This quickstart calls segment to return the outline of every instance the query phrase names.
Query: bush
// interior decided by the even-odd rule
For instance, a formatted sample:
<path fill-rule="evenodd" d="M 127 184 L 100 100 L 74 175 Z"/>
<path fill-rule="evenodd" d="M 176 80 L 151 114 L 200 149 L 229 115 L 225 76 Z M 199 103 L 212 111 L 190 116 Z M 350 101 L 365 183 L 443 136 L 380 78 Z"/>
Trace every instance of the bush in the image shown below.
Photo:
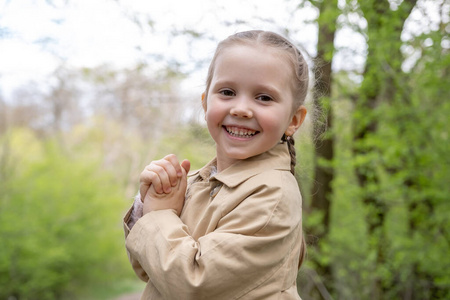
<path fill-rule="evenodd" d="M 28 131 L 21 130 L 4 137 L 0 142 L 1 147 L 0 202 L 0 239 L 2 243 L 0 254 L 0 299 L 7 299 L 11 297 L 18 299 L 68 299 L 87 291 L 90 286 L 104 285 L 127 272 L 128 269 L 124 247 L 120 219 L 125 203 L 122 199 L 123 192 L 110 176 L 101 170 L 100 164 L 93 159 L 79 153 L 75 155 L 64 154 L 62 148 L 54 141 L 39 141 Z"/>

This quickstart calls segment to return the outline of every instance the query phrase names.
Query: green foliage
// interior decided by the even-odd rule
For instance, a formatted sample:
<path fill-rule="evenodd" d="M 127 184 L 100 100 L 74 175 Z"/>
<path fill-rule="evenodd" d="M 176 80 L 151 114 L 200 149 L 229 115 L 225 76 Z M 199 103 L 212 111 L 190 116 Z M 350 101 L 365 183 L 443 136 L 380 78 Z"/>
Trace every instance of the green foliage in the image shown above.
<path fill-rule="evenodd" d="M 431 32 L 416 38 L 411 44 L 421 46 L 421 54 L 411 72 L 405 73 L 400 67 L 404 59 L 399 50 L 403 42 L 394 36 L 400 36 L 403 22 L 410 10 L 407 3 L 402 11 L 391 11 L 386 1 L 360 1 L 368 26 L 368 38 L 369 52 L 363 82 L 352 98 L 358 99 L 351 110 L 351 124 L 339 111 L 332 131 L 337 140 L 336 153 L 333 162 L 337 173 L 333 185 L 332 229 L 318 255 L 329 257 L 333 272 L 334 283 L 328 285 L 338 299 L 404 299 L 447 299 L 450 293 L 448 269 L 450 262 L 447 254 L 450 250 L 448 229 L 450 225 L 448 197 L 449 160 L 448 121 L 450 106 L 443 96 L 450 93 L 448 81 L 449 57 L 448 49 L 442 47 L 443 32 Z M 376 9 L 382 10 L 393 19 L 391 21 L 376 13 Z M 420 41 L 433 40 L 432 46 L 424 47 Z M 335 107 L 341 107 L 342 101 L 336 100 Z"/>
<path fill-rule="evenodd" d="M 70 299 L 84 292 L 94 285 L 106 285 L 124 274 L 128 274 L 123 247 L 120 218 L 123 210 L 122 192 L 107 173 L 102 172 L 98 162 L 80 154 L 67 154 L 55 140 L 39 141 L 29 130 L 15 130 L 2 137 L 2 156 L 7 158 L 1 183 L 0 206 L 0 238 L 2 242 L 2 250 L 0 256 L 0 299 L 14 297 L 18 299 Z"/>
<path fill-rule="evenodd" d="M 448 45 L 448 23 L 442 23 L 440 27 L 406 41 L 400 38 L 404 22 L 411 10 L 413 1 L 402 1 L 398 10 L 393 10 L 387 1 L 358 1 L 360 11 L 368 23 L 365 33 L 367 39 L 368 53 L 365 70 L 361 73 L 362 83 L 357 85 L 350 79 L 352 75 L 343 71 L 333 74 L 334 83 L 330 103 L 334 122 L 326 134 L 333 137 L 335 150 L 333 161 L 317 160 L 317 165 L 333 167 L 334 173 L 329 234 L 317 241 L 316 247 L 309 247 L 309 262 L 305 267 L 320 270 L 313 262 L 323 266 L 328 266 L 331 274 L 320 274 L 323 280 L 323 287 L 316 284 L 318 292 L 325 287 L 335 299 L 448 299 L 450 295 L 449 257 L 450 245 L 450 206 L 448 202 L 449 154 L 448 116 L 450 112 L 450 105 L 447 99 L 450 92 L 449 76 L 450 60 Z M 315 227 L 321 235 L 323 211 L 309 213 L 306 209 L 304 218 L 306 227 Z M 416 50 L 417 57 L 410 69 L 404 68 L 405 57 L 401 50 L 406 45 Z M 311 292 L 311 287 L 307 284 L 300 287 L 300 294 L 306 298 L 320 299 L 324 294 Z"/>
<path fill-rule="evenodd" d="M 206 127 L 199 124 L 191 123 L 179 128 L 175 131 L 164 136 L 157 154 L 153 159 L 158 159 L 170 153 L 176 154 L 179 160 L 188 159 L 191 163 L 191 170 L 199 169 L 215 157 L 215 145 Z"/>

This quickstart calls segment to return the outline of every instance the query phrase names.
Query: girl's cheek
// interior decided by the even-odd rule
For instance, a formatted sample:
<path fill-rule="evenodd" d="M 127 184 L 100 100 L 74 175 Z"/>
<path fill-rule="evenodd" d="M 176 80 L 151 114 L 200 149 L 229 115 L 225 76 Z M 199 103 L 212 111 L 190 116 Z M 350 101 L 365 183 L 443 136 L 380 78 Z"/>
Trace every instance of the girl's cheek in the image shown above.
<path fill-rule="evenodd" d="M 205 120 L 208 126 L 212 125 L 213 121 L 214 121 L 215 117 L 213 113 L 214 112 L 210 112 L 212 111 L 208 109 L 205 113 Z"/>

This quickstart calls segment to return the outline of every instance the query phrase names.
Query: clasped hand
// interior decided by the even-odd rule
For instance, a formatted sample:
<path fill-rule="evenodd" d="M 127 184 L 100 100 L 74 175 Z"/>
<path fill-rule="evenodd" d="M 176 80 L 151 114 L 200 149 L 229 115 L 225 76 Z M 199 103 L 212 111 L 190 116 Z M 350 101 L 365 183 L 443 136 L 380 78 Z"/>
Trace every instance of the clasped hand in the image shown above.
<path fill-rule="evenodd" d="M 163 159 L 151 162 L 143 171 L 140 176 L 140 193 L 143 204 L 143 214 L 156 210 L 171 209 L 176 210 L 178 216 L 180 215 L 184 204 L 185 196 L 187 185 L 187 174 L 190 168 L 190 163 L 187 159 L 180 163 L 175 155 L 171 154 L 164 157 Z"/>

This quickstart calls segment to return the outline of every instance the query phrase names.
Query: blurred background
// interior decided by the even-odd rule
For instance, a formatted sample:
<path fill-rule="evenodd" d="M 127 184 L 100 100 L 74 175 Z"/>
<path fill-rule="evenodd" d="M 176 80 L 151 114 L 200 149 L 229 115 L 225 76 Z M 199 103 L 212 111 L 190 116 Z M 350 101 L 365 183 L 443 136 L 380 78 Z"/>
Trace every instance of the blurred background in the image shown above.
<path fill-rule="evenodd" d="M 450 299 L 450 216 L 449 193 L 450 37 L 450 2 L 446 0 L 313 0 L 146 1 L 142 0 L 28 1 L 0 0 L 0 299 L 113 299 L 138 294 L 144 287 L 133 274 L 125 252 L 121 219 L 138 189 L 138 176 L 146 164 L 169 153 L 190 159 L 194 168 L 199 168 L 214 156 L 214 145 L 205 127 L 200 101 L 208 65 L 218 42 L 235 32 L 252 29 L 271 30 L 286 36 L 300 48 L 310 65 L 312 79 L 307 104 L 309 113 L 307 121 L 296 137 L 298 163 L 297 177 L 304 199 L 304 228 L 308 245 L 308 257 L 298 276 L 298 290 L 303 299 Z"/>

